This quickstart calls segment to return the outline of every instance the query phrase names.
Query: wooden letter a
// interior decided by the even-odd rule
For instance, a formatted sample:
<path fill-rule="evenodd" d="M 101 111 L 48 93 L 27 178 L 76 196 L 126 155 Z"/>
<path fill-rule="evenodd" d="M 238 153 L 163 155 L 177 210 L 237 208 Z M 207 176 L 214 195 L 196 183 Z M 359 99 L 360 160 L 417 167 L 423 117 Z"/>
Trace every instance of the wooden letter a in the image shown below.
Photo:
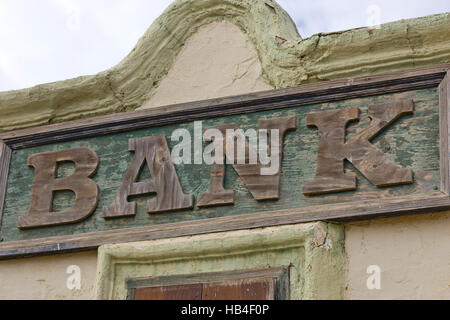
<path fill-rule="evenodd" d="M 135 152 L 134 158 L 125 176 L 125 178 L 113 204 L 103 208 L 103 218 L 112 218 L 132 216 L 136 215 L 136 208 L 137 204 L 134 202 L 128 202 L 128 197 L 156 193 L 156 197 L 148 201 L 147 213 L 154 213 L 179 210 L 193 208 L 193 197 L 184 194 L 176 171 L 171 159 L 170 151 L 165 136 L 155 136 L 129 140 L 129 150 Z M 137 182 L 141 170 L 146 163 L 153 180 L 142 182 Z"/>

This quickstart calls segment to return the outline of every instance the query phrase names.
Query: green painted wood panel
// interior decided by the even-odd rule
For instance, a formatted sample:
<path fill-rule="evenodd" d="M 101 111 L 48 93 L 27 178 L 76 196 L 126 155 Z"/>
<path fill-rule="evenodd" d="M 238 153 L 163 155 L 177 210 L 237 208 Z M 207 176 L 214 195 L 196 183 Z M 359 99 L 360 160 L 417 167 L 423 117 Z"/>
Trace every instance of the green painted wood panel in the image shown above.
<path fill-rule="evenodd" d="M 439 192 L 439 98 L 437 88 L 431 88 L 348 100 L 337 102 L 307 105 L 270 111 L 211 119 L 203 122 L 203 127 L 234 123 L 238 124 L 242 129 L 257 128 L 259 119 L 266 119 L 293 116 L 298 116 L 297 130 L 289 132 L 285 135 L 282 168 L 281 195 L 278 201 L 256 202 L 231 166 L 227 166 L 225 181 L 225 188 L 236 190 L 236 203 L 232 206 L 221 206 L 204 209 L 197 209 L 149 215 L 145 211 L 147 198 L 138 197 L 138 211 L 136 217 L 111 220 L 102 219 L 102 207 L 112 203 L 116 195 L 133 156 L 128 150 L 128 139 L 139 137 L 165 135 L 171 148 L 177 143 L 171 143 L 170 136 L 174 130 L 180 128 L 188 129 L 193 135 L 193 122 L 185 124 L 151 128 L 130 132 L 109 135 L 13 151 L 8 180 L 4 214 L 1 227 L 1 236 L 5 242 L 134 227 L 140 226 L 252 213 L 257 212 L 296 208 L 326 204 L 418 194 L 429 194 Z M 357 191 L 339 193 L 328 195 L 307 197 L 302 194 L 302 185 L 304 181 L 311 180 L 315 176 L 318 136 L 318 129 L 306 127 L 306 115 L 311 112 L 357 107 L 361 110 L 360 121 L 348 126 L 347 135 L 351 136 L 363 129 L 370 121 L 367 115 L 367 108 L 371 105 L 413 98 L 415 105 L 415 115 L 402 117 L 376 138 L 373 143 L 398 165 L 411 168 L 414 172 L 414 183 L 409 185 L 381 188 L 376 188 L 347 162 L 346 169 L 357 173 L 358 183 Z M 98 155 L 100 159 L 99 171 L 93 177 L 100 189 L 99 205 L 93 215 L 84 221 L 76 224 L 27 230 L 21 230 L 17 228 L 19 216 L 26 215 L 30 204 L 34 170 L 26 165 L 28 156 L 39 153 L 80 147 L 92 148 Z M 210 167 L 206 165 L 192 165 L 176 165 L 180 181 L 186 194 L 192 194 L 196 197 L 208 189 L 210 178 Z M 54 211 L 60 211 L 70 206 L 75 197 L 69 192 L 61 192 L 56 195 L 54 203 Z M 65 164 L 59 167 L 58 176 L 69 176 L 74 167 Z"/>

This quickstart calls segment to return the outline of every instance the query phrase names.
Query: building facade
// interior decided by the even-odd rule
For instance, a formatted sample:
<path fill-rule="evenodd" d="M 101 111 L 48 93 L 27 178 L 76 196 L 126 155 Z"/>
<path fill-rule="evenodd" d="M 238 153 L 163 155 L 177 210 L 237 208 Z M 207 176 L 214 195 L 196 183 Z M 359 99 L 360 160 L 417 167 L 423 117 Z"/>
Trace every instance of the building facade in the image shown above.
<path fill-rule="evenodd" d="M 109 299 L 178 297 L 162 287 L 178 286 L 177 292 L 201 284 L 200 293 L 182 298 L 231 297 L 221 294 L 220 284 L 252 289 L 256 298 L 325 299 L 450 299 L 450 219 L 448 197 L 448 130 L 445 118 L 450 95 L 446 71 L 450 66 L 450 17 L 448 13 L 385 24 L 377 29 L 363 28 L 302 38 L 288 14 L 274 1 L 234 0 L 184 0 L 174 2 L 152 25 L 130 54 L 116 66 L 99 74 L 0 94 L 0 127 L 4 143 L 13 145 L 9 162 L 2 160 L 4 201 L 1 229 L 0 299 Z M 190 128 L 194 121 L 204 120 L 208 126 L 223 125 L 233 122 L 255 127 L 261 119 L 296 118 L 295 131 L 285 136 L 278 201 L 257 203 L 241 175 L 227 165 L 225 186 L 237 192 L 234 206 L 209 206 L 191 211 L 147 215 L 144 208 L 147 200 L 135 200 L 140 206 L 135 219 L 104 220 L 102 210 L 117 194 L 132 157 L 127 140 L 141 137 L 132 125 L 154 120 L 160 121 L 137 128 L 168 139 L 175 128 Z M 358 118 L 363 129 L 370 121 L 366 114 L 378 114 L 370 107 L 393 101 L 413 101 L 416 109 L 403 109 L 385 122 L 397 121 L 395 130 L 386 129 L 374 145 L 402 168 L 409 168 L 414 175 L 385 184 L 378 184 L 355 163 L 344 170 L 357 175 L 357 189 L 350 189 L 344 193 L 322 192 L 319 197 L 310 196 L 305 188 L 318 172 L 319 129 L 307 125 L 307 116 L 316 111 L 360 108 Z M 98 149 L 99 169 L 92 178 L 100 187 L 98 203 L 92 215 L 77 222 L 19 226 L 17 220 L 29 211 L 34 172 L 26 165 L 27 156 L 82 147 L 93 148 L 97 142 L 106 146 Z M 196 202 L 183 208 L 197 207 L 200 196 L 213 182 L 207 165 L 200 170 L 187 166 L 176 166 L 179 181 L 185 194 L 193 194 Z M 102 167 L 115 167 L 111 154 L 121 153 L 125 164 L 104 173 Z M 361 130 L 354 126 L 348 128 L 348 135 L 357 135 Z M 126 122 L 127 129 L 114 131 L 120 121 Z M 112 128 L 109 136 L 101 127 Z M 169 127 L 164 125 L 165 119 L 172 119 Z M 189 181 L 202 180 L 198 187 Z M 73 129 L 76 135 L 65 137 Z M 9 149 L 3 147 L 3 159 Z M 297 172 L 305 172 L 303 181 Z"/>

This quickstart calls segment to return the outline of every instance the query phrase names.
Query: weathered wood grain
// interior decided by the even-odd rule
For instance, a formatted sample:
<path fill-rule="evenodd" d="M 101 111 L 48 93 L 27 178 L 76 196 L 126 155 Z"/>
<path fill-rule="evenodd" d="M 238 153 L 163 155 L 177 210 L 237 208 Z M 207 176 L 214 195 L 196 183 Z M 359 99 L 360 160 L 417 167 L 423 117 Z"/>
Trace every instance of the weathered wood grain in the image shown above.
<path fill-rule="evenodd" d="M 78 222 L 82 221 L 95 211 L 98 201 L 98 188 L 96 183 L 90 178 L 94 175 L 98 167 L 99 159 L 95 152 L 87 148 L 78 148 L 54 152 L 50 152 L 31 155 L 28 159 L 27 165 L 34 167 L 35 173 L 32 188 L 32 192 L 30 208 L 26 216 L 19 217 L 18 227 L 22 229 L 61 225 Z M 73 206 L 63 212 L 53 212 L 53 204 L 54 192 L 69 190 L 75 192 L 75 202 Z M 75 171 L 72 176 L 64 178 L 56 178 L 56 174 L 59 163 L 69 161 L 75 163 Z"/>
<path fill-rule="evenodd" d="M 349 122 L 359 120 L 359 108 L 355 108 L 311 113 L 307 115 L 307 125 L 318 127 L 320 134 L 318 153 L 316 177 L 312 180 L 304 182 L 303 193 L 307 195 L 313 195 L 346 191 L 356 190 L 356 175 L 344 171 L 344 160 L 348 160 L 372 183 L 377 187 L 382 187 L 412 183 L 412 169 L 402 168 L 386 157 L 384 153 L 377 149 L 370 143 L 380 132 L 388 127 L 396 120 L 405 115 L 413 114 L 415 103 L 411 100 L 407 100 L 371 106 L 368 109 L 368 115 L 371 120 L 370 124 L 356 135 L 346 140 L 346 128 Z"/>
<path fill-rule="evenodd" d="M 272 278 L 261 278 L 259 279 L 246 279 L 231 281 L 226 281 L 219 283 L 209 283 L 203 284 L 202 293 L 202 300 L 240 300 L 251 301 L 255 300 L 259 301 L 264 300 L 275 300 L 276 279 Z"/>
<path fill-rule="evenodd" d="M 252 214 L 184 222 L 123 229 L 119 230 L 103 231 L 84 234 L 44 238 L 32 240 L 7 242 L 0 244 L 0 260 L 18 258 L 29 256 L 54 254 L 72 252 L 94 249 L 105 244 L 114 244 L 138 241 L 145 241 L 227 231 L 293 224 L 318 221 L 330 221 L 335 222 L 350 221 L 406 215 L 443 211 L 450 209 L 450 198 L 438 193 L 433 195 L 404 197 L 393 199 L 364 201 L 347 204 L 333 204 L 306 208 L 257 213 Z"/>
<path fill-rule="evenodd" d="M 192 285 L 179 285 L 175 286 L 155 287 L 147 288 L 131 289 L 128 294 L 128 300 L 138 300 L 144 301 L 159 300 L 163 301 L 167 300 L 172 301 L 181 300 L 185 301 L 186 300 L 192 301 L 198 300 L 202 300 L 202 284 L 194 284 Z"/>
<path fill-rule="evenodd" d="M 284 118 L 279 118 L 259 120 L 258 129 L 263 130 L 268 133 L 268 137 L 271 162 L 267 165 L 262 164 L 257 151 L 254 147 L 250 145 L 243 133 L 236 132 L 239 127 L 235 124 L 209 128 L 220 130 L 222 139 L 214 142 L 227 151 L 222 154 L 226 157 L 250 191 L 254 198 L 258 201 L 275 200 L 279 199 L 283 145 L 283 140 L 287 131 L 296 129 L 297 117 L 286 117 Z M 225 171 L 225 164 L 216 164 L 212 167 L 210 188 L 204 193 L 199 195 L 198 206 L 204 207 L 234 203 L 234 192 L 231 190 L 225 190 L 223 186 L 223 179 Z M 239 135 L 243 147 L 241 152 L 234 152 L 238 143 L 237 135 Z M 264 170 L 277 165 L 270 173 L 264 173 Z M 229 129 L 236 131 L 233 135 L 228 134 Z M 250 162 L 252 152 L 254 156 L 254 163 Z M 228 150 L 232 150 L 232 155 L 228 155 Z M 273 136 L 275 130 L 279 137 Z M 274 144 L 270 141 L 275 140 Z"/>
<path fill-rule="evenodd" d="M 125 175 L 125 177 L 113 204 L 103 208 L 103 217 L 108 218 L 113 218 L 134 216 L 136 213 L 137 202 L 129 202 L 127 197 L 134 196 L 145 195 L 151 193 L 155 193 L 156 197 L 148 201 L 147 213 L 154 213 L 193 208 L 193 198 L 184 193 L 174 166 L 171 159 L 170 151 L 165 136 L 155 136 L 129 140 L 129 151 L 134 152 L 134 158 Z M 141 170 L 147 170 L 144 168 L 148 166 L 152 179 L 142 182 L 137 182 L 140 176 Z"/>
<path fill-rule="evenodd" d="M 6 144 L 0 141 L 0 226 L 2 225 L 2 221 L 4 205 L 5 198 L 8 178 L 9 167 L 12 151 Z"/>
<path fill-rule="evenodd" d="M 450 116 L 449 112 L 450 102 L 450 71 L 446 75 L 439 86 L 440 104 L 439 112 L 440 112 L 439 120 L 440 132 L 440 148 L 441 176 L 441 185 L 440 187 L 441 191 L 450 196 L 450 163 L 449 165 L 450 157 L 450 137 Z"/>
<path fill-rule="evenodd" d="M 8 150 L 13 152 L 8 178 L 8 188 L 0 190 L 2 197 L 6 192 L 1 231 L 4 243 L 0 244 L 0 259 L 92 249 L 103 244 L 176 237 L 180 236 L 322 220 L 335 221 L 364 219 L 443 210 L 450 208 L 448 193 L 442 186 L 448 186 L 448 144 L 442 138 L 445 131 L 441 125 L 441 140 L 436 123 L 448 121 L 438 115 L 448 111 L 448 93 L 438 93 L 437 86 L 442 83 L 449 66 L 438 67 L 371 77 L 336 81 L 249 95 L 167 107 L 135 113 L 116 115 L 3 134 L 1 136 Z M 148 199 L 137 200 L 138 206 L 136 217 L 107 221 L 97 211 L 82 223 L 34 230 L 17 230 L 18 216 L 26 214 L 32 190 L 23 190 L 24 185 L 31 186 L 33 171 L 24 169 L 29 154 L 81 147 L 93 148 L 101 157 L 100 169 L 93 178 L 100 186 L 100 208 L 113 202 L 133 157 L 126 149 L 129 139 L 165 135 L 177 128 L 191 129 L 192 121 L 204 119 L 207 126 L 213 126 L 237 123 L 245 129 L 256 127 L 257 120 L 297 115 L 299 122 L 297 132 L 285 135 L 280 200 L 260 203 L 250 197 L 246 187 L 233 170 L 226 170 L 223 187 L 237 192 L 235 206 L 187 210 L 171 214 L 146 215 L 144 207 Z M 306 128 L 306 114 L 310 112 L 359 107 L 365 115 L 369 105 L 413 98 L 416 108 L 415 116 L 402 118 L 390 129 L 374 139 L 373 144 L 395 162 L 414 171 L 414 184 L 377 190 L 355 169 L 358 180 L 357 192 L 303 197 L 301 190 L 302 182 L 314 178 L 317 147 L 317 132 Z M 200 194 L 208 189 L 210 180 L 209 167 L 183 165 L 176 168 L 181 184 L 186 193 Z M 368 117 L 361 117 L 360 124 L 347 126 L 348 136 L 355 136 L 369 124 Z M 447 145 L 447 152 L 442 156 L 442 144 Z M 353 170 L 347 162 L 344 169 Z M 8 162 L 2 157 L 3 168 Z M 7 179 L 3 171 L 0 179 Z"/>
<path fill-rule="evenodd" d="M 337 101 L 350 98 L 425 88 L 438 86 L 450 68 L 450 64 L 433 67 L 423 68 L 380 75 L 367 76 L 349 79 L 322 82 L 284 89 L 273 90 L 244 95 L 166 106 L 137 112 L 117 114 L 28 129 L 0 134 L 0 139 L 13 149 L 25 148 L 50 143 L 69 141 L 74 139 L 140 129 L 152 126 L 160 126 L 229 115 L 241 114 L 287 107 L 294 105 L 298 106 L 315 103 Z"/>
<path fill-rule="evenodd" d="M 237 192 L 235 205 L 200 209 L 178 211 L 177 213 L 162 213 L 148 216 L 147 211 L 148 197 L 137 199 L 137 212 L 135 217 L 106 220 L 102 217 L 101 208 L 113 203 L 127 171 L 133 160 L 133 154 L 128 151 L 129 139 L 152 136 L 169 136 L 175 129 L 182 128 L 192 132 L 193 124 L 189 123 L 173 126 L 152 128 L 97 137 L 18 150 L 14 150 L 10 171 L 8 188 L 2 230 L 2 235 L 6 242 L 75 234 L 88 234 L 97 231 L 115 230 L 148 225 L 158 225 L 189 220 L 207 219 L 227 216 L 250 215 L 259 212 L 311 207 L 338 203 L 385 199 L 410 195 L 428 195 L 438 191 L 440 182 L 439 173 L 439 130 L 436 125 L 439 121 L 437 89 L 431 88 L 373 97 L 365 97 L 333 103 L 326 103 L 300 107 L 292 107 L 281 110 L 212 119 L 204 122 L 204 127 L 237 123 L 242 129 L 257 128 L 258 120 L 289 116 L 297 116 L 299 121 L 297 130 L 286 134 L 283 149 L 282 175 L 279 201 L 258 202 L 249 194 L 247 186 L 231 167 L 226 170 L 224 188 Z M 311 197 L 302 196 L 302 182 L 314 178 L 317 154 L 317 131 L 306 127 L 306 114 L 312 111 L 342 109 L 357 106 L 362 110 L 362 115 L 367 115 L 367 106 L 407 98 L 414 98 L 416 105 L 416 114 L 412 117 L 403 118 L 389 130 L 383 133 L 374 143 L 394 161 L 404 167 L 411 168 L 415 173 L 415 184 L 379 189 L 375 188 L 361 175 L 350 167 L 346 167 L 346 171 L 353 171 L 358 177 L 358 188 L 356 192 L 351 192 Z M 30 205 L 33 171 L 26 166 L 27 157 L 32 154 L 80 147 L 88 147 L 94 150 L 101 159 L 98 171 L 93 180 L 99 185 L 100 197 L 98 209 L 86 220 L 77 224 L 22 231 L 17 229 L 18 216 L 25 215 Z M 208 165 L 179 165 L 176 169 L 184 192 L 197 196 L 209 188 L 210 175 Z M 368 116 L 362 116 L 359 124 L 347 127 L 349 137 L 353 136 L 370 123 Z"/>
<path fill-rule="evenodd" d="M 190 288 L 195 292 L 194 297 L 205 300 L 229 299 L 242 300 L 249 300 L 256 298 L 270 300 L 288 300 L 290 296 L 289 289 L 289 267 L 277 267 L 279 268 L 257 269 L 230 271 L 210 273 L 191 274 L 174 276 L 131 279 L 127 280 L 128 300 L 134 300 L 144 296 L 148 298 L 156 299 L 167 296 L 165 292 L 171 292 L 177 289 Z M 256 297 L 255 294 L 261 294 Z"/>
<path fill-rule="evenodd" d="M 233 205 L 235 202 L 235 190 L 227 190 L 224 188 L 225 166 L 218 164 L 211 165 L 210 182 L 209 188 L 206 192 L 199 194 L 197 201 L 197 206 L 201 208 L 202 207 L 214 206 L 225 205 Z"/>
<path fill-rule="evenodd" d="M 279 267 L 261 269 L 239 270 L 217 272 L 205 273 L 199 273 L 169 276 L 148 277 L 142 278 L 129 279 L 126 284 L 128 289 L 135 288 L 160 287 L 161 286 L 184 285 L 202 283 L 221 282 L 247 279 L 264 278 L 283 278 L 283 280 L 289 279 L 289 266 Z"/>

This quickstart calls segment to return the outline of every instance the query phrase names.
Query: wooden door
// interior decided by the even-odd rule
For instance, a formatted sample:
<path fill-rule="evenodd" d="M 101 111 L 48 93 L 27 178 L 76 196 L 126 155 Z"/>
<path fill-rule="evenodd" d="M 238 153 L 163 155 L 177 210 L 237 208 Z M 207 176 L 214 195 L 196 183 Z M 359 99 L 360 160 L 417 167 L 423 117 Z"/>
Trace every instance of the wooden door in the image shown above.
<path fill-rule="evenodd" d="M 136 300 L 280 300 L 289 298 L 289 283 L 288 270 L 284 268 L 243 271 L 190 275 L 158 278 L 136 279 L 128 281 L 129 299 Z"/>

